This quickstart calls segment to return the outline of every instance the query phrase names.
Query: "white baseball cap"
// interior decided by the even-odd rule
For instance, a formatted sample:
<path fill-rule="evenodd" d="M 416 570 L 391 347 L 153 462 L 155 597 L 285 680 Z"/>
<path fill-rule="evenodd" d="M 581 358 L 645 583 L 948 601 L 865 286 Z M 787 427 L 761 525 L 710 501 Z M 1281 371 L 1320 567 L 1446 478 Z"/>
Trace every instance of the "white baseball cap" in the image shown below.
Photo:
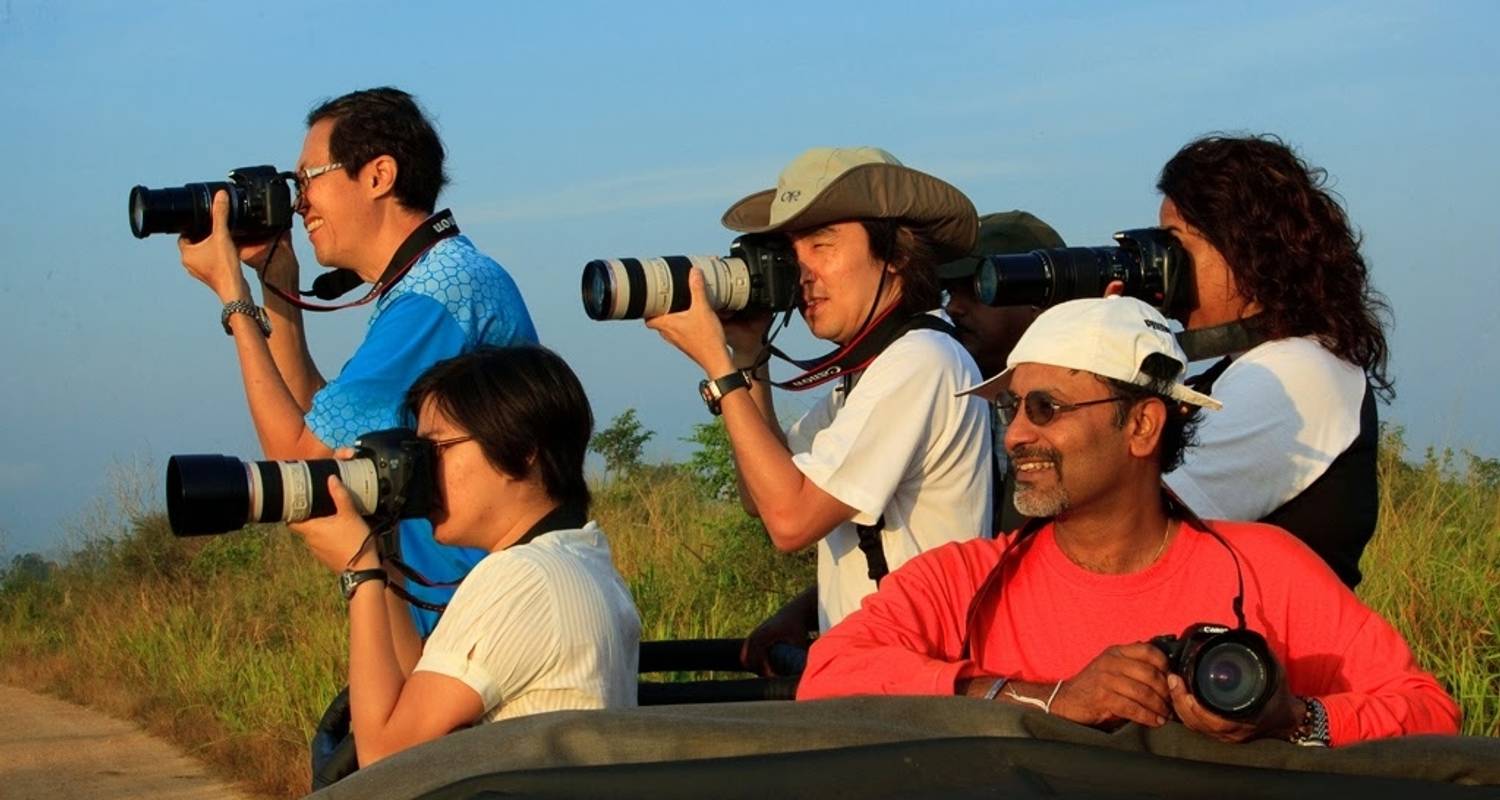
<path fill-rule="evenodd" d="M 1114 296 L 1073 300 L 1049 308 L 1033 321 L 1009 355 L 1006 370 L 987 381 L 964 391 L 959 395 L 977 394 L 991 402 L 1007 390 L 1016 366 L 1023 363 L 1034 363 L 1080 370 L 1144 387 L 1153 384 L 1153 378 L 1140 369 L 1150 355 L 1167 356 L 1179 366 L 1166 395 L 1177 401 L 1213 410 L 1222 409 L 1222 403 L 1182 384 L 1188 361 L 1163 316 L 1151 306 L 1135 298 Z"/>

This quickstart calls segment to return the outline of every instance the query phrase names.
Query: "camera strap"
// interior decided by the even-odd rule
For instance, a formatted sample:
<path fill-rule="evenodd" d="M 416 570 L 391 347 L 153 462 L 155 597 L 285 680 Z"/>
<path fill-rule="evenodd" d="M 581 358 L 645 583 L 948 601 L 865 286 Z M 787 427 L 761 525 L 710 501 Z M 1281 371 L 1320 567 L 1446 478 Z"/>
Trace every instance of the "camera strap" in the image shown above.
<path fill-rule="evenodd" d="M 576 505 L 564 504 L 552 509 L 532 526 L 517 540 L 508 545 L 506 549 L 526 544 L 543 535 L 555 531 L 581 528 L 587 523 L 588 517 L 585 509 Z M 432 581 L 392 553 L 384 561 L 409 580 L 423 587 L 445 589 L 458 587 L 463 579 L 449 582 Z M 434 604 L 418 599 L 401 586 L 391 583 L 389 587 L 398 597 L 411 605 L 424 610 L 440 613 L 446 609 L 447 604 Z"/>
<path fill-rule="evenodd" d="M 460 231 L 450 210 L 444 209 L 431 216 L 409 235 L 397 249 L 380 277 L 365 296 L 353 302 L 333 305 L 309 303 L 298 296 L 315 296 L 323 300 L 334 300 L 362 284 L 363 280 L 353 270 L 341 268 L 327 272 L 314 279 L 312 289 L 295 294 L 268 282 L 264 283 L 266 289 L 295 307 L 308 311 L 325 312 L 367 304 L 381 295 L 403 277 L 425 253 L 442 240 L 458 235 Z"/>
<path fill-rule="evenodd" d="M 1190 362 L 1244 352 L 1271 339 L 1264 315 L 1258 314 L 1253 316 L 1206 328 L 1182 331 L 1175 337 Z"/>
<path fill-rule="evenodd" d="M 897 306 L 892 306 L 846 344 L 829 354 L 817 359 L 801 360 L 790 357 L 773 345 L 767 344 L 768 352 L 804 370 L 801 374 L 785 381 L 772 381 L 773 385 L 784 390 L 802 391 L 817 387 L 836 378 L 849 378 L 859 374 L 894 341 L 911 330 L 923 329 L 938 330 L 957 338 L 957 331 L 951 324 L 940 318 L 924 312 L 907 317 L 897 314 Z"/>

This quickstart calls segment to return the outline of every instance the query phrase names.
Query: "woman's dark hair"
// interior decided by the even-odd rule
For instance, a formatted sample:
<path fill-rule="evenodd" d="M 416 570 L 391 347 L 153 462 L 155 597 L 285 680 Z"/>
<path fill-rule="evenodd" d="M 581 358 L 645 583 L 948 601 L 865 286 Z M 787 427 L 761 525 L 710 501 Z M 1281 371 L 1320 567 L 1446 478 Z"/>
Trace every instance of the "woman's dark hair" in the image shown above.
<path fill-rule="evenodd" d="M 1106 377 L 1100 378 L 1109 388 L 1113 396 L 1126 399 L 1115 406 L 1115 425 L 1122 429 L 1128 420 L 1130 411 L 1144 400 L 1157 399 L 1164 403 L 1167 413 L 1159 442 L 1158 463 L 1162 474 L 1170 472 L 1181 465 L 1186 448 L 1196 445 L 1197 428 L 1201 418 L 1201 408 L 1172 399 L 1169 394 L 1183 365 L 1164 354 L 1155 353 L 1145 357 L 1140 370 L 1150 378 L 1150 382 L 1144 386 Z"/>
<path fill-rule="evenodd" d="M 323 102 L 309 113 L 306 122 L 309 128 L 326 118 L 334 121 L 330 137 L 330 158 L 342 164 L 346 173 L 353 177 L 369 162 L 382 155 L 389 155 L 397 161 L 398 172 L 393 192 L 399 203 L 410 210 L 431 214 L 435 208 L 438 195 L 448 180 L 443 169 L 445 150 L 438 135 L 412 96 L 403 91 L 388 87 L 357 91 Z"/>
<path fill-rule="evenodd" d="M 1173 202 L 1183 219 L 1202 234 L 1226 259 L 1241 295 L 1262 305 L 1269 334 L 1274 338 L 1315 335 L 1332 353 L 1363 368 L 1376 391 L 1387 401 L 1394 396 L 1393 383 L 1387 374 L 1388 348 L 1382 323 L 1391 315 L 1387 300 L 1371 286 L 1368 267 L 1359 249 L 1363 238 L 1352 229 L 1343 207 L 1326 185 L 1327 171 L 1309 165 L 1277 137 L 1269 135 L 1236 137 L 1211 135 L 1187 144 L 1163 168 L 1156 187 Z"/>
<path fill-rule="evenodd" d="M 421 375 L 406 395 L 405 410 L 414 420 L 429 398 L 440 412 L 478 442 L 490 463 L 497 469 L 517 479 L 526 479 L 536 469 L 550 498 L 586 511 L 591 498 L 584 476 L 584 461 L 594 422 L 589 402 L 577 377 L 562 358 L 540 345 L 496 348 L 485 348 L 437 363 Z"/>
<path fill-rule="evenodd" d="M 895 267 L 897 275 L 901 276 L 901 297 L 899 305 L 902 311 L 908 314 L 922 313 L 939 307 L 941 300 L 941 288 L 937 273 L 938 260 L 936 248 L 928 238 L 909 225 L 897 219 L 865 219 L 860 221 L 868 236 L 870 252 L 874 258 Z"/>

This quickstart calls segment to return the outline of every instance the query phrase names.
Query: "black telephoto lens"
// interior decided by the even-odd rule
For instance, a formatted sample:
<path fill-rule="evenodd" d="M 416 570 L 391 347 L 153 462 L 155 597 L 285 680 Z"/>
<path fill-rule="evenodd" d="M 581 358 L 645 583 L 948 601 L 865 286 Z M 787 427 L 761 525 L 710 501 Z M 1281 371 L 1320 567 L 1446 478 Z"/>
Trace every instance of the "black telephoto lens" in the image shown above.
<path fill-rule="evenodd" d="M 230 192 L 231 209 L 236 197 L 234 187 L 227 182 L 185 184 L 185 186 L 152 190 L 142 186 L 133 187 L 130 194 L 130 222 L 133 235 L 140 239 L 157 233 L 174 233 L 183 235 L 192 240 L 200 240 L 212 232 L 211 202 L 214 192 L 221 190 Z"/>
<path fill-rule="evenodd" d="M 236 458 L 220 455 L 177 455 L 169 459 L 166 478 L 168 518 L 171 529 L 177 536 L 191 536 L 215 534 L 236 530 L 245 526 L 250 515 L 250 480 L 246 470 L 246 463 Z"/>

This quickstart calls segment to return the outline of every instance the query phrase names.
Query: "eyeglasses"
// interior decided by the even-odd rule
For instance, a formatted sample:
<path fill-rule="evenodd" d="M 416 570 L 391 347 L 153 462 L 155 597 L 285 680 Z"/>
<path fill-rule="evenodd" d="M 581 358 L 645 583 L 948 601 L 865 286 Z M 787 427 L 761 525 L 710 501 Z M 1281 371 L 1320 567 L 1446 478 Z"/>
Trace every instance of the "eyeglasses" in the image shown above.
<path fill-rule="evenodd" d="M 454 445 L 469 441 L 474 438 L 470 435 L 465 435 L 439 440 L 429 440 L 434 450 L 435 456 L 440 456 L 444 450 Z"/>
<path fill-rule="evenodd" d="M 996 405 L 1003 423 L 1009 425 L 1016 419 L 1019 410 L 1024 409 L 1027 418 L 1034 426 L 1044 426 L 1053 421 L 1057 414 L 1074 411 L 1089 406 L 1122 401 L 1128 398 L 1118 396 L 1077 403 L 1060 403 L 1045 391 L 1035 390 L 1027 393 L 1023 399 L 1009 392 L 996 400 Z"/>
<path fill-rule="evenodd" d="M 292 174 L 296 193 L 294 208 L 300 208 L 309 185 L 314 178 L 343 167 L 342 162 L 334 162 L 322 166 L 306 168 Z"/>

